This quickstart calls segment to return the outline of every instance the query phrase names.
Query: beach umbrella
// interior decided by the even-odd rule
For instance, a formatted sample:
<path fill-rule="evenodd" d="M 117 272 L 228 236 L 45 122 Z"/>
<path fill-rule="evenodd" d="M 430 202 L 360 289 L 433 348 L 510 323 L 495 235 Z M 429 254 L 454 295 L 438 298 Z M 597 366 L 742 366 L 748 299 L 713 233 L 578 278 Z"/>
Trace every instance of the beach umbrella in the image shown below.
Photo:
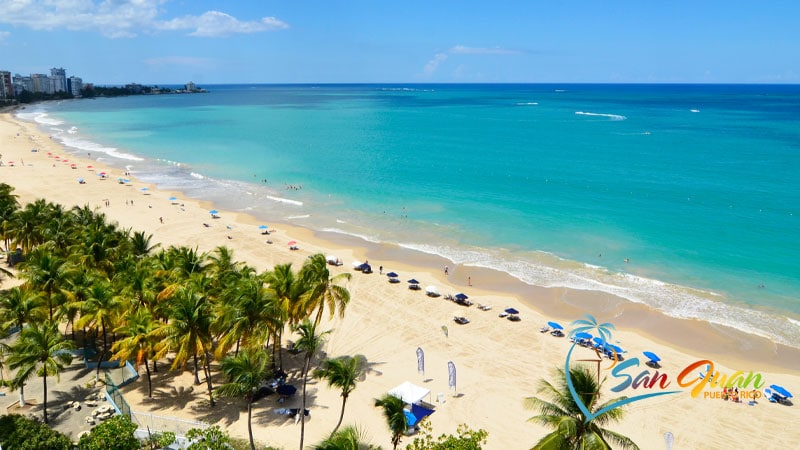
<path fill-rule="evenodd" d="M 595 337 L 594 339 L 593 337 L 593 342 L 594 342 L 598 345 L 603 345 L 605 344 L 605 340 L 603 338 L 599 337 Z"/>
<path fill-rule="evenodd" d="M 576 333 L 574 337 L 580 340 L 587 339 L 592 339 L 593 336 L 591 334 L 584 332 L 579 332 L 581 333 Z"/>
<path fill-rule="evenodd" d="M 258 229 L 264 230 L 268 229 L 268 226 L 262 224 L 258 226 Z"/>
<path fill-rule="evenodd" d="M 177 200 L 178 199 L 174 196 L 172 196 L 167 199 L 172 202 Z"/>
<path fill-rule="evenodd" d="M 561 330 L 563 330 L 563 325 L 562 327 L 559 323 L 552 321 L 550 321 L 546 324 L 550 327 L 554 329 Z"/>
<path fill-rule="evenodd" d="M 793 397 L 791 393 L 783 387 L 778 385 L 774 384 L 770 386 L 770 389 L 774 392 L 786 398 L 791 398 Z"/>
<path fill-rule="evenodd" d="M 76 180 L 80 183 L 84 183 L 84 178 L 79 178 Z"/>
<path fill-rule="evenodd" d="M 292 240 L 293 241 L 289 241 L 287 245 L 292 246 L 296 245 L 297 243 L 296 241 Z"/>
<path fill-rule="evenodd" d="M 419 280 L 418 282 L 417 280 L 412 278 L 413 279 L 408 280 L 408 283 L 413 284 L 419 284 Z"/>
<path fill-rule="evenodd" d="M 462 293 L 459 293 L 455 295 L 455 299 L 460 300 L 464 300 L 468 299 L 468 297 L 467 295 Z"/>
<path fill-rule="evenodd" d="M 432 285 L 426 287 L 426 293 L 433 294 L 438 294 L 438 289 L 436 286 Z"/>
<path fill-rule="evenodd" d="M 87 169 L 93 170 L 95 168 L 91 165 L 89 165 L 88 164 Z"/>
<path fill-rule="evenodd" d="M 505 311 L 508 314 L 519 314 L 519 311 L 514 308 L 506 308 Z"/>
<path fill-rule="evenodd" d="M 122 179 L 123 183 L 130 183 L 130 180 L 128 179 L 123 179 L 123 181 Z"/>
<path fill-rule="evenodd" d="M 397 273 L 393 272 L 388 272 L 386 275 L 391 278 L 395 278 L 399 276 Z"/>
<path fill-rule="evenodd" d="M 643 355 L 648 358 L 653 362 L 657 362 L 661 360 L 659 356 L 652 352 L 646 351 L 642 353 L 644 354 Z"/>
<path fill-rule="evenodd" d="M 613 344 L 607 343 L 605 345 L 606 349 L 611 349 L 618 354 L 624 353 L 624 350 L 621 348 Z"/>
<path fill-rule="evenodd" d="M 219 214 L 218 210 L 213 209 L 208 212 L 210 213 L 208 214 L 215 215 Z"/>
<path fill-rule="evenodd" d="M 139 189 L 143 192 L 145 192 L 149 190 L 149 188 L 147 187 L 143 187 Z"/>

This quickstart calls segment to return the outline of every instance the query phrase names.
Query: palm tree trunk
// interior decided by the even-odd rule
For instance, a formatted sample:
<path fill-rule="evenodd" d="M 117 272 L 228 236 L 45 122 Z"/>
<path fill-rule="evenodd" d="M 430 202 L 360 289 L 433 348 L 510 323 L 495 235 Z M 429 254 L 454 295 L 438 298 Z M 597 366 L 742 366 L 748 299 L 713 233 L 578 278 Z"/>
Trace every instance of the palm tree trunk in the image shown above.
<path fill-rule="evenodd" d="M 22 407 L 26 406 L 26 404 L 24 394 L 24 382 L 20 387 L 20 406 Z"/>
<path fill-rule="evenodd" d="M 196 351 L 193 357 L 194 367 L 195 382 L 195 386 L 200 384 L 199 375 L 199 371 L 197 357 Z"/>
<path fill-rule="evenodd" d="M 339 419 L 337 424 L 336 426 L 331 433 L 331 435 L 335 434 L 338 429 L 342 423 L 345 410 L 346 400 L 347 402 L 347 396 L 343 396 L 342 406 Z"/>
<path fill-rule="evenodd" d="M 204 368 L 206 376 L 207 385 L 210 403 L 213 408 L 215 404 L 213 397 L 213 392 L 212 394 L 213 388 L 211 379 L 210 362 L 210 355 L 206 350 L 205 355 L 205 361 Z"/>
<path fill-rule="evenodd" d="M 150 368 L 149 368 L 147 359 L 145 356 L 144 361 L 144 365 L 145 365 L 148 382 L 148 397 L 152 399 L 152 390 L 151 375 Z"/>
<path fill-rule="evenodd" d="M 44 423 L 48 425 L 47 406 L 47 395 L 46 368 L 45 366 L 43 373 L 43 413 Z"/>
<path fill-rule="evenodd" d="M 302 409 L 297 413 L 300 414 L 301 427 L 300 450 L 304 449 L 303 448 L 304 438 L 304 421 L 306 406 L 306 398 L 307 376 L 308 371 L 310 366 L 311 354 L 305 357 L 305 362 L 303 372 L 303 392 Z"/>
<path fill-rule="evenodd" d="M 252 410 L 252 395 L 248 400 L 248 430 L 250 442 L 251 450 L 255 450 L 254 438 L 253 437 L 251 420 Z"/>

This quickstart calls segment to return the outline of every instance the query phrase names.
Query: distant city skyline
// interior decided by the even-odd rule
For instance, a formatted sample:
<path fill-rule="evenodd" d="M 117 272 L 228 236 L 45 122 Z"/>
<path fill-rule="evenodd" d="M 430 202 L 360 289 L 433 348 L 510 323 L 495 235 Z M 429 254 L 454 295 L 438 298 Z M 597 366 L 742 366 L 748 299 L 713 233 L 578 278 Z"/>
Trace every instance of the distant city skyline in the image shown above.
<path fill-rule="evenodd" d="M 0 20 L 0 69 L 22 74 L 40 73 L 59 66 L 97 84 L 183 84 L 192 80 L 199 85 L 228 83 L 550 83 L 800 83 L 800 60 L 798 56 L 800 3 L 783 0 L 760 3 L 749 1 L 658 2 L 577 0 L 569 2 L 506 1 L 494 3 L 467 0 L 426 2 L 414 0 L 398 3 L 355 0 L 296 2 L 277 1 L 161 0 L 113 1 L 30 0 L 5 3 Z"/>

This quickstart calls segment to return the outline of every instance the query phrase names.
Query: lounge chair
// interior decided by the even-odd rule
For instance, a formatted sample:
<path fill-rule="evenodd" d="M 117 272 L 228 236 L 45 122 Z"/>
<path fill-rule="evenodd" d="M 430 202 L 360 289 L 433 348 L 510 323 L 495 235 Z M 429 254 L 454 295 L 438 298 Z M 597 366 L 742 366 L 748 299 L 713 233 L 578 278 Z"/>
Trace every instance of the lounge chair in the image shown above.
<path fill-rule="evenodd" d="M 550 331 L 550 328 L 547 326 L 543 326 L 540 330 L 539 329 L 540 333 L 546 333 Z"/>
<path fill-rule="evenodd" d="M 508 320 L 514 322 L 522 321 L 518 314 L 509 314 L 508 316 Z"/>
<path fill-rule="evenodd" d="M 467 324 L 470 322 L 466 317 L 462 317 L 456 316 L 455 318 L 454 316 L 454 321 L 459 324 L 464 325 L 462 324 Z"/>

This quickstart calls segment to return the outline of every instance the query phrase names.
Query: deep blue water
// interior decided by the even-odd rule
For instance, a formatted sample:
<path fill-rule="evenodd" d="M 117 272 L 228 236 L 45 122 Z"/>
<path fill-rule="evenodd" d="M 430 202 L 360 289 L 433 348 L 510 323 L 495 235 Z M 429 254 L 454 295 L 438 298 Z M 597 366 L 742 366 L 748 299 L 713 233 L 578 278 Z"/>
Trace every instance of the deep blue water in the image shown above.
<path fill-rule="evenodd" d="M 73 101 L 42 105 L 21 117 L 36 120 L 78 152 L 106 153 L 104 163 L 127 167 L 145 180 L 235 209 L 315 229 L 338 231 L 443 255 L 456 262 L 498 268 L 533 284 L 604 290 L 681 317 L 694 317 L 730 325 L 795 345 L 800 341 L 800 275 L 796 260 L 800 240 L 800 86 L 728 85 L 232 85 L 208 87 L 208 94 L 151 96 Z"/>

